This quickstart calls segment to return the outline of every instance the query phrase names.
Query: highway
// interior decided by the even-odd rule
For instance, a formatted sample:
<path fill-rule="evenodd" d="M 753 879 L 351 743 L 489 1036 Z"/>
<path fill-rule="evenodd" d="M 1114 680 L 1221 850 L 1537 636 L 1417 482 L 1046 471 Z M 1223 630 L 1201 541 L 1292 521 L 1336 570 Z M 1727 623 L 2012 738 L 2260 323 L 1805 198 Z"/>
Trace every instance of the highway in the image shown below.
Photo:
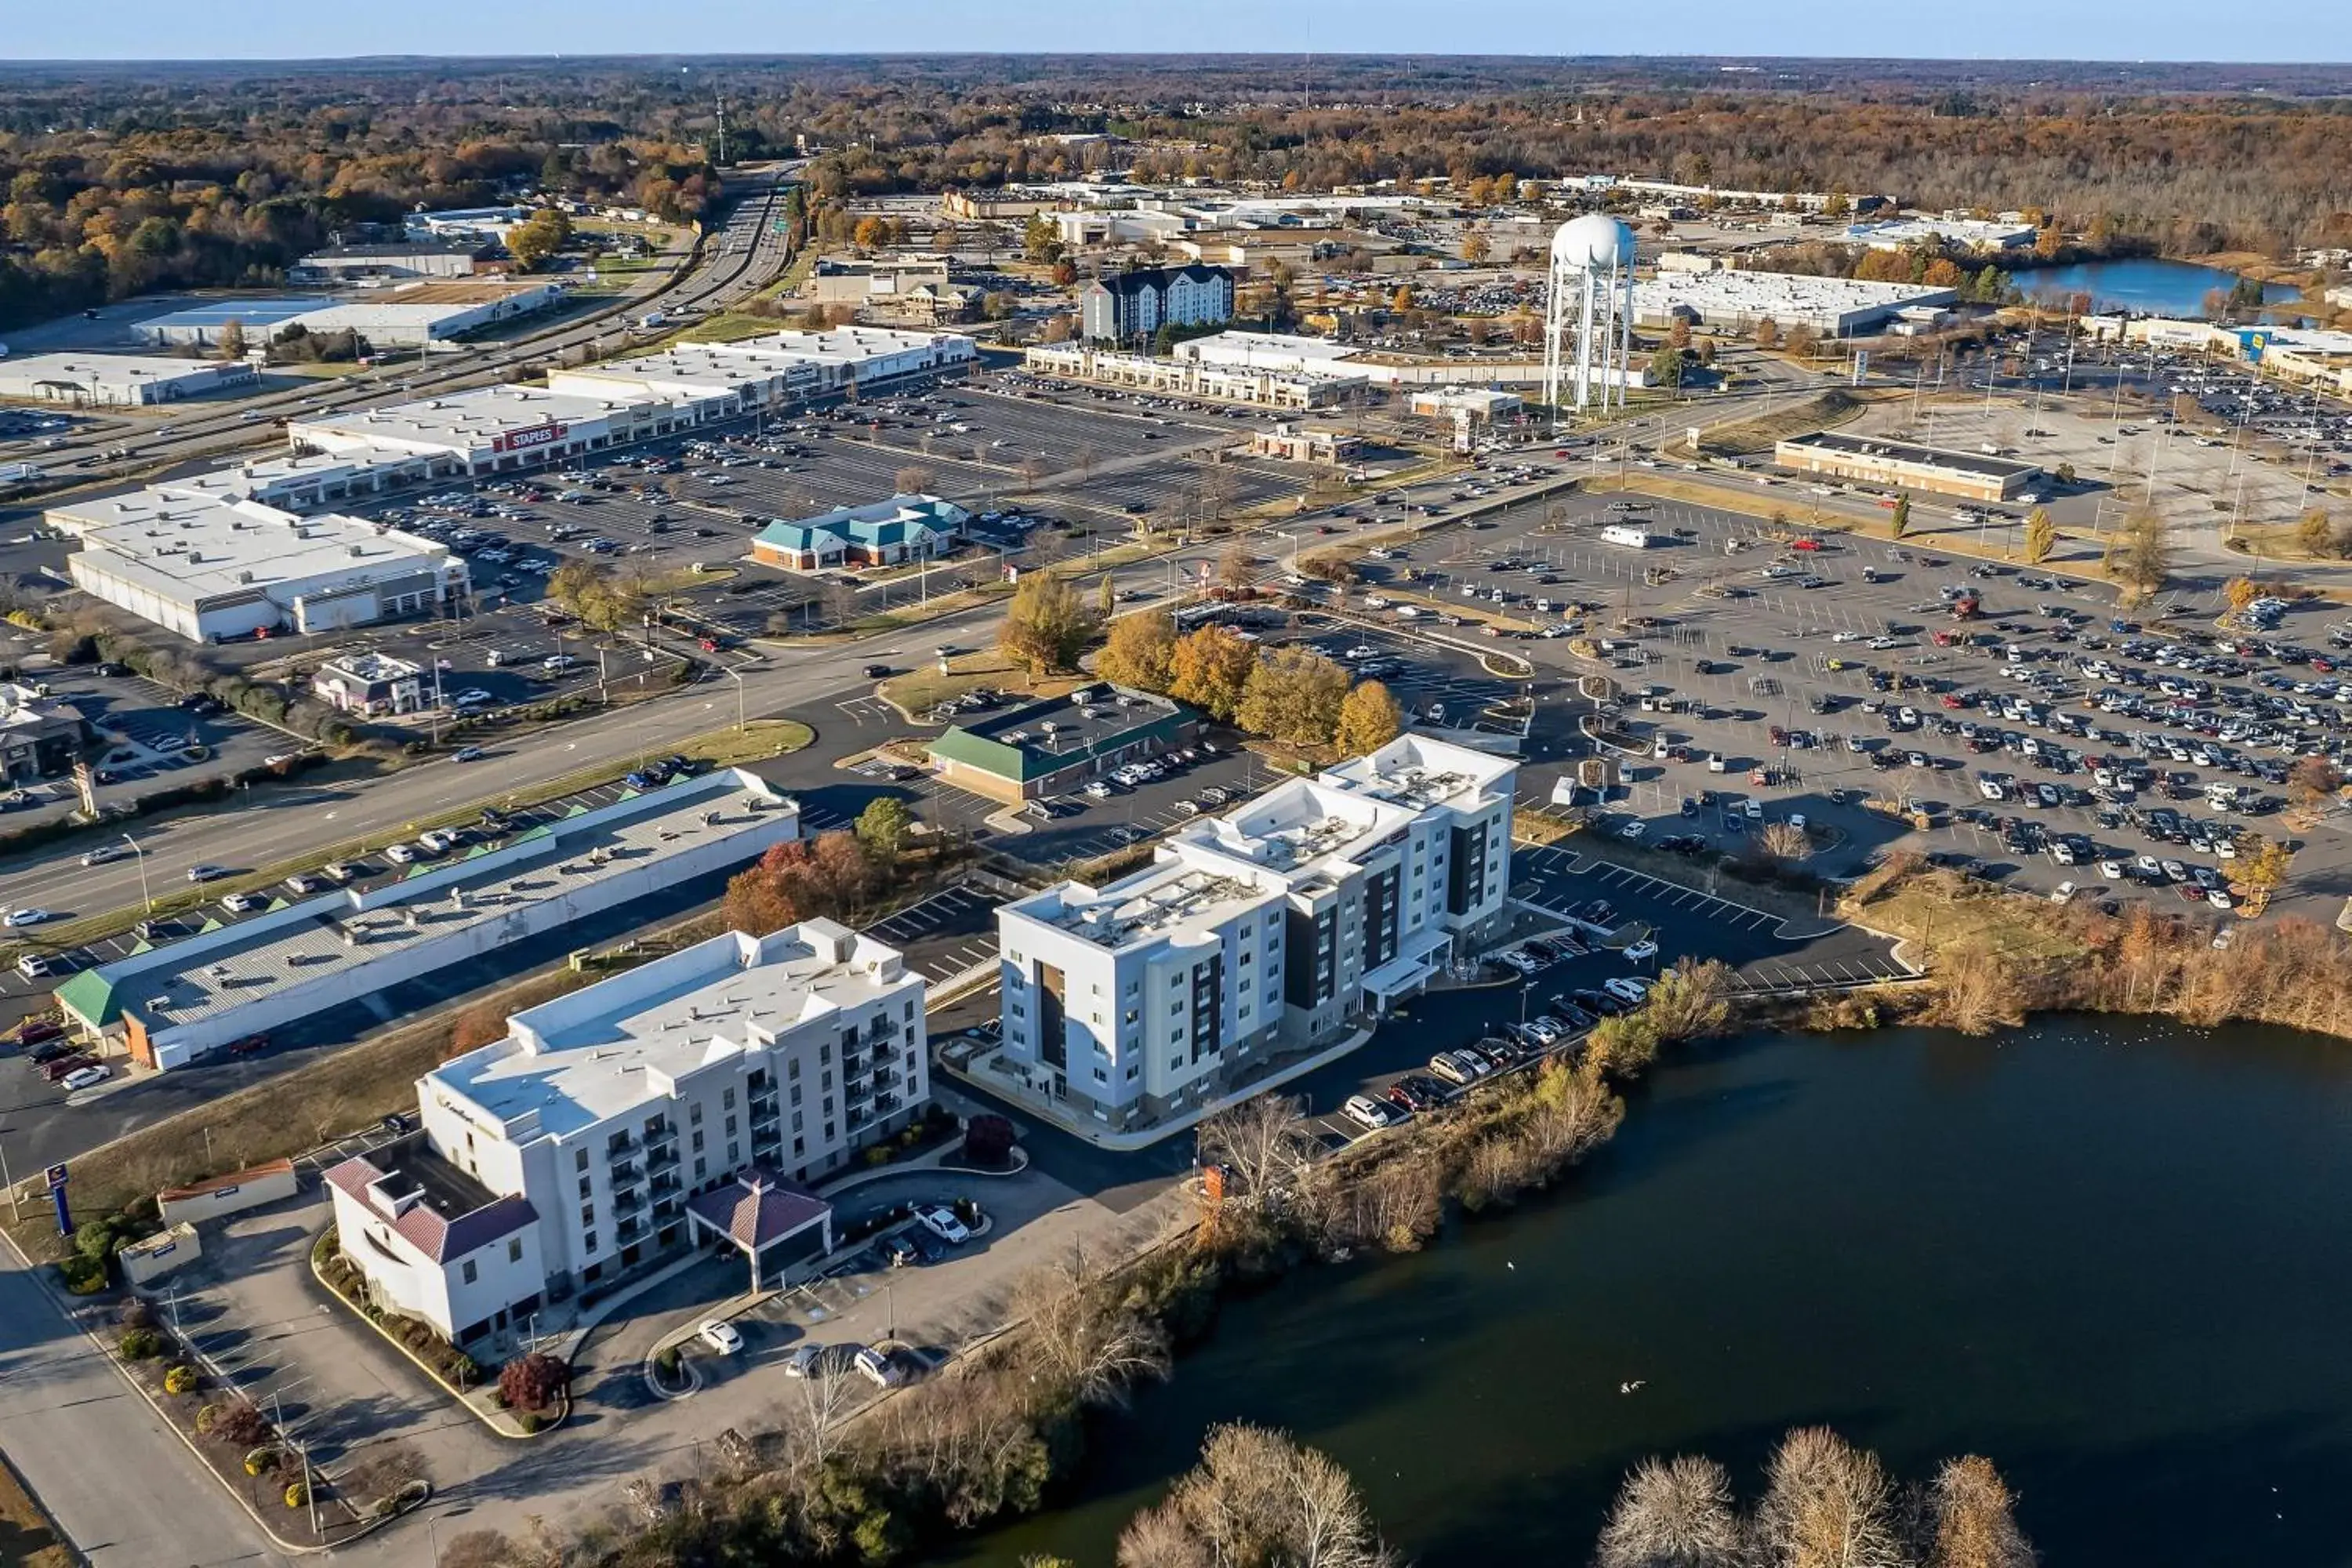
<path fill-rule="evenodd" d="M 543 333 L 449 353 L 438 362 L 406 357 L 333 382 L 307 384 L 225 405 L 219 413 L 184 412 L 144 433 L 126 435 L 121 422 L 110 421 L 58 447 L 32 455 L 43 468 L 82 485 L 132 481 L 138 475 L 267 445 L 282 446 L 283 437 L 268 420 L 311 416 L 334 410 L 374 406 L 413 395 L 487 384 L 552 362 L 568 350 L 592 346 L 621 331 L 625 321 L 655 310 L 719 310 L 745 299 L 775 279 L 791 258 L 785 237 L 772 221 L 780 211 L 780 196 L 801 164 L 781 163 L 724 188 L 733 205 L 704 237 L 697 262 L 672 281 L 642 294 L 616 296 L 599 303 L 593 315 L 558 323 Z M 136 301 L 110 308 L 106 314 L 137 315 L 143 307 Z"/>

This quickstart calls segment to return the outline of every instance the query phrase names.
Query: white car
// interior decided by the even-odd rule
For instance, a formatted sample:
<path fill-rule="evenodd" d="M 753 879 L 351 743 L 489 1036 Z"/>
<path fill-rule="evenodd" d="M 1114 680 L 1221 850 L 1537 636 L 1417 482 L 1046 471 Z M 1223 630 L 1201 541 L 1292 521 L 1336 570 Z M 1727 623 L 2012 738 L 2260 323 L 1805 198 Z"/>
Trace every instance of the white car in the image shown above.
<path fill-rule="evenodd" d="M 698 1329 L 698 1337 L 715 1352 L 723 1355 L 732 1355 L 741 1351 L 744 1342 L 741 1334 L 732 1324 L 722 1320 L 707 1320 Z"/>
<path fill-rule="evenodd" d="M 914 1211 L 916 1218 L 931 1234 L 951 1246 L 960 1246 L 971 1238 L 971 1230 L 946 1205 L 929 1205 L 918 1206 Z"/>
<path fill-rule="evenodd" d="M 1105 780 L 1098 779 L 1090 782 L 1084 786 L 1084 793 L 1098 800 L 1107 800 L 1111 798 L 1113 793 L 1112 786 Z"/>
<path fill-rule="evenodd" d="M 1638 1005 L 1646 1000 L 1648 986 L 1645 982 L 1633 977 L 1617 976 L 1603 980 L 1601 988 L 1628 1005 Z"/>
<path fill-rule="evenodd" d="M 1631 963 L 1644 963 L 1655 958 L 1659 951 L 1657 943 L 1653 940 L 1643 939 L 1631 943 L 1624 951 L 1624 957 Z"/>
<path fill-rule="evenodd" d="M 383 852 L 385 858 L 394 864 L 405 865 L 414 863 L 417 858 L 416 851 L 405 843 L 395 843 L 386 847 Z"/>
<path fill-rule="evenodd" d="M 0 917 L 0 922 L 10 928 L 31 926 L 44 922 L 52 918 L 51 912 L 38 907 L 26 907 L 9 910 L 5 917 Z"/>
<path fill-rule="evenodd" d="M 2124 865 L 2120 860 L 2109 858 L 2101 860 L 2098 867 L 2101 876 L 2108 881 L 2120 881 L 2125 878 L 2126 872 Z"/>
<path fill-rule="evenodd" d="M 1394 1114 L 1387 1103 L 1361 1094 L 1349 1096 L 1343 1107 L 1343 1111 L 1351 1120 L 1369 1130 L 1379 1130 L 1388 1127 L 1394 1119 Z"/>
<path fill-rule="evenodd" d="M 905 1373 L 890 1357 L 870 1347 L 860 1347 L 855 1353 L 854 1363 L 857 1371 L 877 1385 L 886 1388 L 895 1386 L 905 1380 Z"/>
<path fill-rule="evenodd" d="M 69 1093 L 91 1087 L 106 1080 L 110 1075 L 108 1068 L 102 1064 L 91 1064 L 67 1075 L 61 1081 L 61 1087 Z"/>

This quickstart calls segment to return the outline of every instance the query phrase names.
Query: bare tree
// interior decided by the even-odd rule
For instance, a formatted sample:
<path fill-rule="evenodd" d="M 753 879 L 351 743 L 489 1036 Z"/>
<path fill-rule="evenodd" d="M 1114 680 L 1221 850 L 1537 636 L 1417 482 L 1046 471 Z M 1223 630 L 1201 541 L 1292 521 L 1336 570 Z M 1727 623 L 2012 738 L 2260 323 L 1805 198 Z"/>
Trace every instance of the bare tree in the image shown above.
<path fill-rule="evenodd" d="M 929 492 L 935 481 L 935 471 L 927 465 L 910 464 L 898 468 L 894 476 L 894 484 L 898 492 L 903 494 L 921 494 Z"/>
<path fill-rule="evenodd" d="M 1647 1458 L 1626 1478 L 1600 1538 L 1595 1568 L 1734 1568 L 1741 1557 L 1741 1530 L 1726 1470 L 1711 1459 L 1683 1455 L 1671 1460 Z"/>
<path fill-rule="evenodd" d="M 845 1446 L 845 1426 L 861 1402 L 862 1385 L 845 1365 L 824 1359 L 803 1377 L 786 1380 L 786 1392 L 779 1404 L 782 1432 L 786 1447 L 788 1468 L 811 1471 L 820 1470 Z"/>
<path fill-rule="evenodd" d="M 1275 1194 L 1296 1188 L 1316 1147 L 1301 1119 L 1302 1107 L 1295 1099 L 1268 1093 L 1257 1096 L 1205 1118 L 1197 1127 L 1196 1141 L 1201 1161 L 1223 1166 L 1230 1172 L 1229 1189 L 1238 1187 L 1240 1195 L 1255 1205 L 1264 1206 Z"/>
<path fill-rule="evenodd" d="M 1827 1427 L 1791 1430 L 1771 1459 L 1766 1493 L 1757 1514 L 1758 1542 L 1769 1568 L 1907 1568 L 1908 1559 L 1893 1524 L 1891 1486 L 1875 1455 L 1853 1447 Z"/>
<path fill-rule="evenodd" d="M 1120 1403 L 1134 1382 L 1164 1375 L 1170 1362 L 1166 1331 L 1123 1305 L 1096 1262 L 1080 1247 L 1076 1247 L 1057 1264 L 1031 1272 L 1014 1285 L 1013 1311 L 1030 1325 L 1023 1342 L 1034 1377 L 1047 1385 L 1066 1388 L 1081 1405 L 1102 1405 Z"/>
<path fill-rule="evenodd" d="M 1976 1455 L 1948 1461 L 1940 1469 L 1932 1489 L 1931 1504 L 1935 1518 L 1935 1535 L 1927 1568 L 2032 1568 L 2036 1553 L 2017 1526 L 2013 1512 L 2013 1498 L 1991 1461 Z"/>
<path fill-rule="evenodd" d="M 1285 1434 L 1235 1423 L 1213 1429 L 1203 1445 L 1202 1463 L 1178 1481 L 1166 1501 L 1138 1515 L 1119 1541 L 1118 1568 L 1386 1568 L 1396 1561 L 1381 1541 L 1369 1510 L 1344 1469 L 1324 1455 L 1294 1444 Z"/>
<path fill-rule="evenodd" d="M 1799 863 L 1811 854 L 1811 846 L 1804 829 L 1786 820 L 1768 824 L 1758 840 L 1765 852 L 1773 859 L 1788 864 Z"/>

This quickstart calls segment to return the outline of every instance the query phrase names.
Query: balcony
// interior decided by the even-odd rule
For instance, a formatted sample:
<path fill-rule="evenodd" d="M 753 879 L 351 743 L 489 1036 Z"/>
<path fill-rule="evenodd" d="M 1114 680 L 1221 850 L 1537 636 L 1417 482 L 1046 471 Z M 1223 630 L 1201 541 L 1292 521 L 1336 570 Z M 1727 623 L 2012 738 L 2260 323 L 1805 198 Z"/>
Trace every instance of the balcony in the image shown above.
<path fill-rule="evenodd" d="M 866 1111 L 862 1109 L 853 1108 L 845 1113 L 845 1126 L 848 1131 L 853 1132 L 867 1124 L 871 1119 Z"/>
<path fill-rule="evenodd" d="M 613 1206 L 615 1212 L 625 1215 L 645 1208 L 646 1200 L 640 1192 L 633 1189 L 616 1194 L 613 1201 Z"/>
<path fill-rule="evenodd" d="M 634 1163 L 625 1162 L 613 1164 L 609 1173 L 610 1180 L 616 1188 L 639 1183 L 644 1179 L 645 1172 L 643 1168 Z"/>
<path fill-rule="evenodd" d="M 649 1189 L 651 1194 L 656 1201 L 683 1192 L 683 1184 L 674 1175 L 663 1174 L 655 1176 Z"/>
<path fill-rule="evenodd" d="M 657 1148 L 649 1148 L 646 1157 L 646 1169 L 656 1173 L 675 1170 L 680 1163 L 674 1140 Z"/>
<path fill-rule="evenodd" d="M 630 1135 L 625 1133 L 614 1136 L 608 1140 L 607 1150 L 608 1155 L 616 1158 L 634 1152 L 640 1146 L 637 1141 Z"/>
<path fill-rule="evenodd" d="M 641 1221 L 632 1219 L 624 1221 L 616 1227 L 615 1236 L 616 1243 L 625 1245 L 643 1239 L 648 1233 L 648 1227 Z"/>
<path fill-rule="evenodd" d="M 886 1116 L 899 1109 L 902 1103 L 901 1098 L 894 1094 L 883 1093 L 876 1096 L 872 1107 L 874 1114 L 877 1116 Z"/>
<path fill-rule="evenodd" d="M 652 1212 L 654 1224 L 662 1225 L 676 1221 L 683 1213 L 682 1202 L 674 1201 L 656 1204 Z"/>

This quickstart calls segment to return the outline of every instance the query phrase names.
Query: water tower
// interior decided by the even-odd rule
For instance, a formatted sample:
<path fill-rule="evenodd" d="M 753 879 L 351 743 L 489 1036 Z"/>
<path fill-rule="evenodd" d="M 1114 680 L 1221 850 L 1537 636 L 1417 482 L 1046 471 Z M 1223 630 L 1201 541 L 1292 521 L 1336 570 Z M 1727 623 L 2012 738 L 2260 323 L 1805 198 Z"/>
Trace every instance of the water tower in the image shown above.
<path fill-rule="evenodd" d="M 1624 406 L 1630 361 L 1635 237 L 1629 226 L 1618 220 L 1598 213 L 1585 215 L 1562 225 L 1553 236 L 1549 255 L 1544 397 L 1556 412 L 1570 405 L 1581 413 L 1598 400 L 1601 407 Z"/>

